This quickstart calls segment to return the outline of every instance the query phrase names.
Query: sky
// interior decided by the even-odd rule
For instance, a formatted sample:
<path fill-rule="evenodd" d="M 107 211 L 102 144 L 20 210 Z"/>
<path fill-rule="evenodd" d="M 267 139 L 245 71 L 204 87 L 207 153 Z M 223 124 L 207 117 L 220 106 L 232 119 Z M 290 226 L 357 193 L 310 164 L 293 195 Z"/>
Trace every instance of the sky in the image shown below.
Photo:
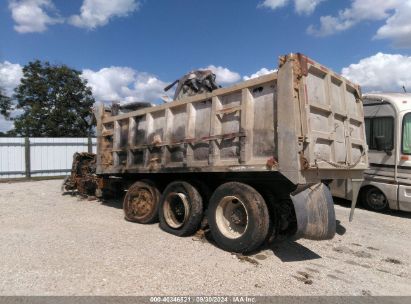
<path fill-rule="evenodd" d="M 200 68 L 211 68 L 217 76 L 217 81 L 224 86 L 271 72 L 276 69 L 279 55 L 301 52 L 362 86 L 364 91 L 401 91 L 403 85 L 411 91 L 411 0 L 191 0 L 0 0 L 0 85 L 10 97 L 20 81 L 23 66 L 37 58 L 55 64 L 65 64 L 82 72 L 82 77 L 87 80 L 97 101 L 109 103 L 113 100 L 122 101 L 155 101 L 165 94 L 163 88 L 189 71 Z M 0 117 L 0 132 L 12 128 L 12 123 Z"/>

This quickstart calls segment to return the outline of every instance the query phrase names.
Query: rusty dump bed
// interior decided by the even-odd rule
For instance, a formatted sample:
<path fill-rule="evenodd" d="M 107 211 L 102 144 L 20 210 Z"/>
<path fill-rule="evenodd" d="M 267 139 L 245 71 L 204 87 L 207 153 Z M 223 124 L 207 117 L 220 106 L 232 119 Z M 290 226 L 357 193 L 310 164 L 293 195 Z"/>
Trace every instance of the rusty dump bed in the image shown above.
<path fill-rule="evenodd" d="M 291 54 L 280 58 L 278 72 L 263 76 L 226 88 L 153 107 L 146 108 L 113 117 L 101 104 L 96 109 L 98 142 L 97 165 L 97 175 L 120 175 L 124 173 L 189 172 L 249 172 L 278 171 L 295 184 L 317 182 L 322 179 L 360 178 L 367 165 L 366 145 L 362 104 L 359 87 L 328 69 L 300 54 Z"/>

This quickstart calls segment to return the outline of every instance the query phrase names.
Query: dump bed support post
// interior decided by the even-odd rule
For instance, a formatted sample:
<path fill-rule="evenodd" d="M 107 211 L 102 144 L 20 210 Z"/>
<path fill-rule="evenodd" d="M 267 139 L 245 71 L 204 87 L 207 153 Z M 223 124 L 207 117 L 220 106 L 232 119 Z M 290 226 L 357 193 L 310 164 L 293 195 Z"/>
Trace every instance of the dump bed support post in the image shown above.
<path fill-rule="evenodd" d="M 104 104 L 98 104 L 94 109 L 94 116 L 95 114 L 97 124 L 96 125 L 96 134 L 97 140 L 96 153 L 97 157 L 96 158 L 97 174 L 99 174 L 101 169 L 100 169 L 102 165 L 101 160 L 102 150 L 101 152 L 102 132 L 103 126 L 102 122 L 104 114 L 105 109 L 104 108 Z"/>
<path fill-rule="evenodd" d="M 284 57 L 282 61 L 284 61 L 278 72 L 278 81 L 281 85 L 278 86 L 277 97 L 278 102 L 277 109 L 277 117 L 278 121 L 277 126 L 278 161 L 279 165 L 279 171 L 293 183 L 296 184 L 303 184 L 307 183 L 300 171 L 299 154 L 298 154 L 301 149 L 298 145 L 298 139 L 300 135 L 300 129 L 299 116 L 300 116 L 297 92 L 295 91 L 296 85 L 295 81 L 297 75 L 295 75 L 294 66 L 297 63 L 295 58 L 288 59 Z M 299 129 L 297 131 L 297 125 Z"/>
<path fill-rule="evenodd" d="M 114 125 L 113 145 L 113 166 L 116 167 L 120 166 L 120 159 L 118 153 L 117 153 L 120 148 L 121 134 L 121 129 L 120 122 L 115 120 Z"/>
<path fill-rule="evenodd" d="M 186 113 L 187 111 L 186 133 L 186 138 L 190 139 L 190 140 L 195 138 L 195 131 L 196 111 L 193 105 L 193 104 L 188 103 L 187 106 Z M 187 143 L 186 154 L 186 160 L 187 166 L 192 166 L 194 162 L 194 157 L 193 146 L 190 142 L 188 145 Z"/>
<path fill-rule="evenodd" d="M 253 126 L 254 112 L 252 100 L 252 96 L 250 91 L 247 87 L 242 90 L 241 115 L 241 126 L 240 130 L 245 134 L 245 137 L 241 137 L 241 144 L 240 163 L 246 163 L 250 161 L 252 157 L 253 141 Z"/>
<path fill-rule="evenodd" d="M 88 153 L 91 153 L 89 154 L 93 153 L 93 149 L 92 144 L 93 146 L 90 130 L 88 133 L 88 142 L 87 140 Z"/>
<path fill-rule="evenodd" d="M 134 157 L 134 153 L 132 149 L 129 147 L 133 147 L 131 146 L 135 145 L 136 139 L 136 133 L 137 125 L 136 118 L 134 117 L 130 117 L 129 120 L 129 124 L 128 145 L 129 149 L 127 151 L 127 161 L 126 165 L 127 167 L 131 167 L 133 166 L 135 161 Z"/>
<path fill-rule="evenodd" d="M 353 179 L 351 180 L 352 192 L 352 198 L 351 209 L 349 219 L 350 223 L 353 220 L 354 212 L 356 205 L 358 197 L 359 192 L 363 181 L 363 179 Z"/>
<path fill-rule="evenodd" d="M 213 96 L 212 99 L 212 103 L 210 117 L 210 137 L 211 137 L 215 136 L 221 133 L 221 127 L 217 117 L 217 111 L 221 108 L 221 104 L 218 96 Z M 210 143 L 209 164 L 209 165 L 216 166 L 219 164 L 220 160 L 220 156 L 217 142 L 213 139 Z"/>

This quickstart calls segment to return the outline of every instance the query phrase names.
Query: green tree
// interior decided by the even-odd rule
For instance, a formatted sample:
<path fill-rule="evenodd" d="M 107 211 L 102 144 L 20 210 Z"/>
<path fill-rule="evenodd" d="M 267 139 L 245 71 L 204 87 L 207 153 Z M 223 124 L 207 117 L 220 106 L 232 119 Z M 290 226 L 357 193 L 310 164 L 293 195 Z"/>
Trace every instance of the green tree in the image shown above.
<path fill-rule="evenodd" d="M 16 108 L 20 109 L 24 112 L 14 119 L 14 133 L 18 135 L 25 136 L 40 137 L 44 136 L 55 137 L 84 137 L 93 131 L 91 126 L 92 116 L 91 108 L 94 102 L 91 90 L 86 81 L 80 77 L 80 72 L 65 65 L 52 65 L 48 62 L 42 62 L 37 60 L 27 64 L 23 69 L 23 75 L 20 85 L 16 88 L 14 97 L 17 102 Z"/>
<path fill-rule="evenodd" d="M 2 115 L 7 119 L 11 118 L 10 117 L 10 112 L 12 108 L 12 105 L 11 98 L 3 94 L 3 91 L 1 87 L 0 90 L 0 114 Z"/>

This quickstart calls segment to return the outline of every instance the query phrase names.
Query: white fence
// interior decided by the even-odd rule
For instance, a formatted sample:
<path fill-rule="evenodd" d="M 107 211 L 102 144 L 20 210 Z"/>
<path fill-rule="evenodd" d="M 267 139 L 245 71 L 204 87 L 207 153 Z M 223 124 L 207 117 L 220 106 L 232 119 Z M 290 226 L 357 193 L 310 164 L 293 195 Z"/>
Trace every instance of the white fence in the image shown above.
<path fill-rule="evenodd" d="M 96 148 L 96 139 L 80 138 L 31 138 L 10 137 L 6 138 L 0 138 L 0 179 L 9 178 L 35 177 L 42 176 L 53 176 L 68 175 L 71 169 L 73 154 L 76 152 L 95 152 Z"/>

